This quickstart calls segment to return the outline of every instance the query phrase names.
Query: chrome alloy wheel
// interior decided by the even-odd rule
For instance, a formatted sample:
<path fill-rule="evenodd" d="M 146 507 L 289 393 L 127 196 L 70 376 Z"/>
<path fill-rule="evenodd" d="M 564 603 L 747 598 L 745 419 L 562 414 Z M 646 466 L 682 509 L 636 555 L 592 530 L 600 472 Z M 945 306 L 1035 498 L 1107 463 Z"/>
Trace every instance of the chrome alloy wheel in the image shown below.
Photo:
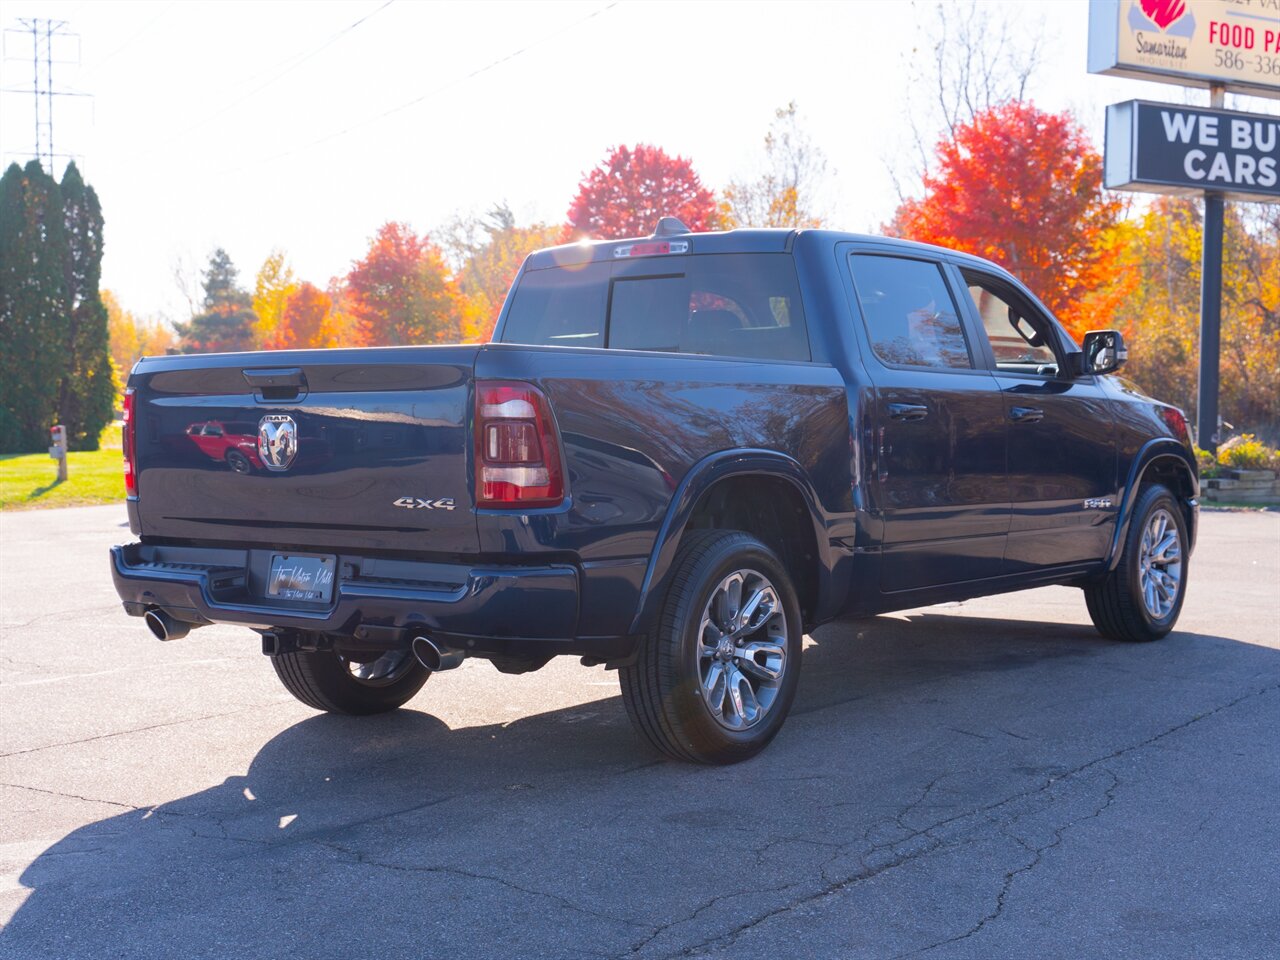
<path fill-rule="evenodd" d="M 767 714 L 777 698 L 786 668 L 788 635 L 785 611 L 777 591 L 768 579 L 756 571 L 743 569 L 727 575 L 712 592 L 704 609 L 698 635 L 698 665 L 701 693 L 712 715 L 722 725 L 734 731 L 746 730 L 760 722 Z"/>
<path fill-rule="evenodd" d="M 1152 513 L 1143 532 L 1139 553 L 1139 571 L 1143 602 L 1149 616 L 1156 620 L 1162 620 L 1170 614 L 1176 603 L 1181 586 L 1182 566 L 1181 540 L 1177 523 L 1167 509 L 1161 508 Z"/>
<path fill-rule="evenodd" d="M 385 686 L 401 678 L 415 662 L 410 650 L 389 650 L 376 659 L 365 663 L 356 662 L 340 655 L 340 658 L 353 678 L 369 686 Z"/>

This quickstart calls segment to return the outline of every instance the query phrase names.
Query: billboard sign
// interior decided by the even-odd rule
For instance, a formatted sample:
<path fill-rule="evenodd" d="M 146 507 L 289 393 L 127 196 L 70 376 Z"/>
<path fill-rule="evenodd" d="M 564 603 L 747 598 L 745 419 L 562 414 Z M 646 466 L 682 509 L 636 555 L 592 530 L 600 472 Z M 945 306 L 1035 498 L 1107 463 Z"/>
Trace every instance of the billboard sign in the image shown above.
<path fill-rule="evenodd" d="M 1280 0 L 1090 0 L 1088 68 L 1089 72 L 1202 87 L 1221 85 L 1234 92 L 1280 98 Z"/>
<path fill-rule="evenodd" d="M 1226 199 L 1280 202 L 1280 118 L 1234 111 L 1188 107 L 1134 100 L 1107 107 L 1104 180 L 1106 188 L 1198 196 L 1207 191 L 1220 193 Z"/>

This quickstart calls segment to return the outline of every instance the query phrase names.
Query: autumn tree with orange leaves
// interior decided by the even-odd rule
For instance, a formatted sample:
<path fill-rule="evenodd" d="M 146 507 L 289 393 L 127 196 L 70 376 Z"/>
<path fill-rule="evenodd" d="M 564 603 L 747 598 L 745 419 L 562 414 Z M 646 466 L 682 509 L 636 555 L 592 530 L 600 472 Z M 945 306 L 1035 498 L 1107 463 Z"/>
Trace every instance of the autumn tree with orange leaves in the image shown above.
<path fill-rule="evenodd" d="M 335 339 L 329 323 L 333 307 L 333 297 L 309 282 L 303 282 L 287 295 L 278 324 L 261 346 L 265 349 L 295 349 L 333 346 Z"/>
<path fill-rule="evenodd" d="M 439 249 L 425 237 L 419 237 L 406 223 L 388 222 L 373 237 L 365 257 L 355 263 L 347 277 L 349 308 L 356 321 L 360 340 L 369 345 L 456 343 L 462 339 L 466 307 Z"/>
<path fill-rule="evenodd" d="M 969 252 L 997 262 L 1028 284 L 1078 339 L 1086 330 L 1105 328 L 1128 292 L 1127 281 L 1117 270 L 1122 249 L 1115 231 L 1125 207 L 1121 200 L 1102 191 L 1102 159 L 1069 113 L 1049 114 L 1024 101 L 1012 101 L 976 114 L 971 122 L 956 125 L 953 136 L 938 142 L 933 170 L 923 177 L 924 197 L 903 202 L 885 232 Z"/>
<path fill-rule="evenodd" d="M 630 148 L 624 145 L 613 147 L 601 164 L 585 174 L 568 212 L 563 239 L 570 240 L 586 237 L 601 240 L 650 235 L 661 216 L 676 216 L 693 231 L 716 229 L 717 205 L 713 192 L 703 185 L 689 160 L 679 156 L 672 157 L 657 147 L 641 144 Z"/>

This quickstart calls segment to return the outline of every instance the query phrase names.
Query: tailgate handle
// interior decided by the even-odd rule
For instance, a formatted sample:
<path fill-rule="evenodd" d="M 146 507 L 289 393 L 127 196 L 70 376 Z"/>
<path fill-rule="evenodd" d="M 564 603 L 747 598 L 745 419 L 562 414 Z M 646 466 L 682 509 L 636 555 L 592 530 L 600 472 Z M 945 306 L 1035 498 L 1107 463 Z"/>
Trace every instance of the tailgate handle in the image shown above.
<path fill-rule="evenodd" d="M 298 399 L 306 390 L 307 385 L 305 376 L 301 367 L 290 368 L 264 368 L 246 369 L 241 372 L 248 384 L 256 389 L 256 397 L 259 401 L 292 400 Z"/>

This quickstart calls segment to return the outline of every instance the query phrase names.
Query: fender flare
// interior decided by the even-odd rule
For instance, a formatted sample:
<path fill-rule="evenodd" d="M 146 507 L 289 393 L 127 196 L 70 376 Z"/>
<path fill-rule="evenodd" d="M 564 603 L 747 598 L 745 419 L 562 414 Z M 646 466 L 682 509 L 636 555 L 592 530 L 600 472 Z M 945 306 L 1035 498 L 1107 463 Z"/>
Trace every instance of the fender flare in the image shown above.
<path fill-rule="evenodd" d="M 801 497 L 809 513 L 817 548 L 819 609 L 830 590 L 831 567 L 826 523 L 807 473 L 799 462 L 788 455 L 767 449 L 742 448 L 716 452 L 695 463 L 680 481 L 669 505 L 648 560 L 635 615 L 629 629 L 632 634 L 638 633 L 649 617 L 655 614 L 663 596 L 672 565 L 685 529 L 696 505 L 707 491 L 722 480 L 746 476 L 756 476 L 782 480 L 794 487 Z"/>
<path fill-rule="evenodd" d="M 1147 441 L 1133 458 L 1124 490 L 1115 530 L 1107 557 L 1106 568 L 1108 572 L 1114 570 L 1118 564 L 1122 551 L 1122 546 L 1132 518 L 1132 513 L 1143 478 L 1151 466 L 1158 461 L 1173 461 L 1183 470 L 1192 489 L 1198 490 L 1198 473 L 1194 460 L 1183 445 L 1172 437 L 1161 437 Z M 1188 530 L 1190 542 L 1188 554 L 1194 545 L 1196 533 L 1193 522 Z M 1192 497 L 1191 505 L 1196 507 L 1196 499 Z"/>

